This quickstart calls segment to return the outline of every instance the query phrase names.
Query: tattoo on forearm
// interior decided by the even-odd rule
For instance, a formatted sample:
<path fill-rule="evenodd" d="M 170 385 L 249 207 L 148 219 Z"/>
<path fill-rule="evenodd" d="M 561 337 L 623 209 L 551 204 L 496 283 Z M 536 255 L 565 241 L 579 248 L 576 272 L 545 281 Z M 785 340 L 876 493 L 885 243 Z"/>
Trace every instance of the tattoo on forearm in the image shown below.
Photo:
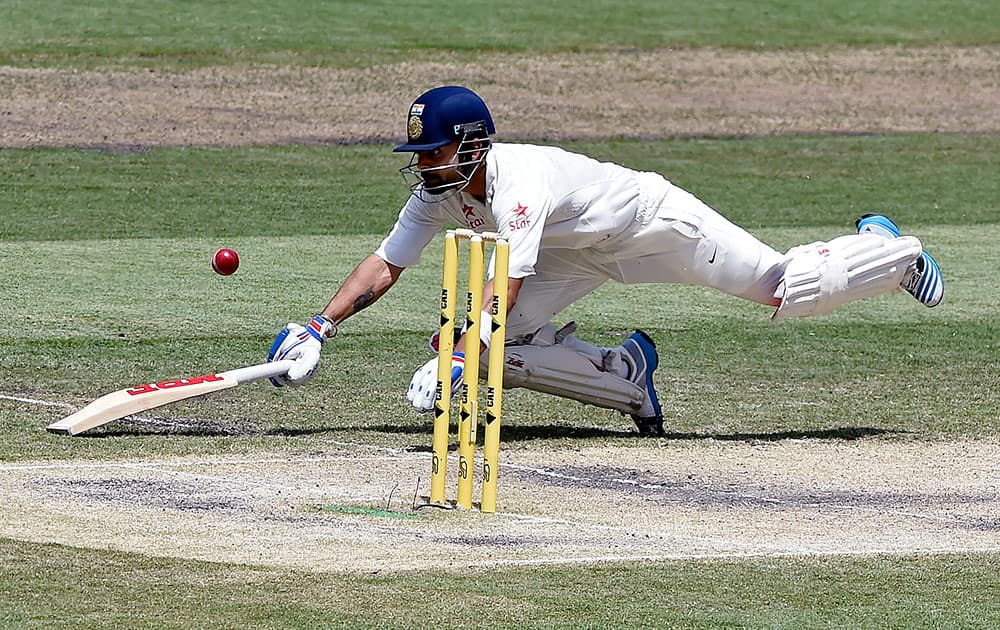
<path fill-rule="evenodd" d="M 375 300 L 375 295 L 373 289 L 369 288 L 366 292 L 358 296 L 353 303 L 354 312 L 357 312 L 372 304 Z"/>

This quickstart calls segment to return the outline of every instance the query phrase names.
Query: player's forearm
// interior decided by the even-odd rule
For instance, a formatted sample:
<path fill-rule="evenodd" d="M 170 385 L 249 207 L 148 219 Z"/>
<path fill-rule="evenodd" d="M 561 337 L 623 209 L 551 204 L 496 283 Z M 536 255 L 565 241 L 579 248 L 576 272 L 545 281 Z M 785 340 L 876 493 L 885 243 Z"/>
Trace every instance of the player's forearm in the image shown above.
<path fill-rule="evenodd" d="M 373 254 L 362 261 L 348 277 L 323 311 L 322 314 L 338 324 L 353 315 L 374 303 L 392 287 L 404 269 L 390 264 Z"/>
<path fill-rule="evenodd" d="M 520 288 L 523 282 L 523 278 L 508 278 L 507 305 L 507 313 L 511 312 L 515 306 Z M 484 311 L 489 310 L 494 290 L 494 281 L 491 279 L 484 285 L 482 302 Z"/>

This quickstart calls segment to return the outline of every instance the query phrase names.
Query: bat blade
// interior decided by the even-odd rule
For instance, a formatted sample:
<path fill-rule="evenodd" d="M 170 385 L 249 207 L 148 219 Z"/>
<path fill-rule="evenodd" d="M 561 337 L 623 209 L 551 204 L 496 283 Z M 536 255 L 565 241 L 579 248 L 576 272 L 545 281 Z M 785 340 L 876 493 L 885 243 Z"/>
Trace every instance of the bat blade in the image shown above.
<path fill-rule="evenodd" d="M 120 418 L 181 400 L 236 386 L 238 383 L 235 379 L 216 374 L 199 377 L 154 383 L 150 383 L 107 394 L 95 400 L 80 410 L 46 427 L 49 432 L 73 435 Z"/>
<path fill-rule="evenodd" d="M 110 393 L 100 397 L 78 411 L 46 427 L 49 432 L 73 436 L 90 429 L 127 416 L 175 402 L 234 387 L 240 384 L 286 373 L 292 361 L 279 361 L 213 374 L 144 384 Z"/>

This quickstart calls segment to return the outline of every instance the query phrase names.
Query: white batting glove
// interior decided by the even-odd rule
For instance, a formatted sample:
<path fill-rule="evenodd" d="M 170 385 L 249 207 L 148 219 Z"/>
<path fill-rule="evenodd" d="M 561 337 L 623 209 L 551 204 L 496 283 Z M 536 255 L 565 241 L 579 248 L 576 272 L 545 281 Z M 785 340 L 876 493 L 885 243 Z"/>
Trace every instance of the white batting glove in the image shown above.
<path fill-rule="evenodd" d="M 299 386 L 306 384 L 313 378 L 318 368 L 321 348 L 326 339 L 336 335 L 337 326 L 323 315 L 318 315 L 312 319 L 307 328 L 295 323 L 290 323 L 277 335 L 268 352 L 268 362 L 272 362 L 287 359 L 296 361 L 286 375 L 273 377 L 269 380 L 278 388 L 286 385 Z"/>
<path fill-rule="evenodd" d="M 433 410 L 435 401 L 438 371 L 438 359 L 434 357 L 418 369 L 411 380 L 407 393 L 407 399 L 415 409 L 421 412 L 429 412 Z M 455 352 L 452 357 L 452 390 L 451 388 L 452 398 L 456 396 L 463 383 L 464 365 L 464 352 Z"/>

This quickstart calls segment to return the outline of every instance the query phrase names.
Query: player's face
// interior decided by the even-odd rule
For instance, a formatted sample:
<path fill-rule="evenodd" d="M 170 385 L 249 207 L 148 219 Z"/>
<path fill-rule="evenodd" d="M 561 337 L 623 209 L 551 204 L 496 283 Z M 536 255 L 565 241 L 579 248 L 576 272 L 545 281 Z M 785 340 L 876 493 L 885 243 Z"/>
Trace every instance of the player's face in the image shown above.
<path fill-rule="evenodd" d="M 412 193 L 424 202 L 438 202 L 454 193 L 465 190 L 470 184 L 485 162 L 486 155 L 491 145 L 489 138 L 468 139 L 463 137 L 437 149 L 414 152 L 408 165 L 399 169 Z"/>
<path fill-rule="evenodd" d="M 440 148 L 416 153 L 417 159 L 416 165 L 424 184 L 425 189 L 430 192 L 463 182 L 464 178 L 457 169 L 459 161 L 457 155 L 460 141 L 456 140 L 451 143 Z"/>

